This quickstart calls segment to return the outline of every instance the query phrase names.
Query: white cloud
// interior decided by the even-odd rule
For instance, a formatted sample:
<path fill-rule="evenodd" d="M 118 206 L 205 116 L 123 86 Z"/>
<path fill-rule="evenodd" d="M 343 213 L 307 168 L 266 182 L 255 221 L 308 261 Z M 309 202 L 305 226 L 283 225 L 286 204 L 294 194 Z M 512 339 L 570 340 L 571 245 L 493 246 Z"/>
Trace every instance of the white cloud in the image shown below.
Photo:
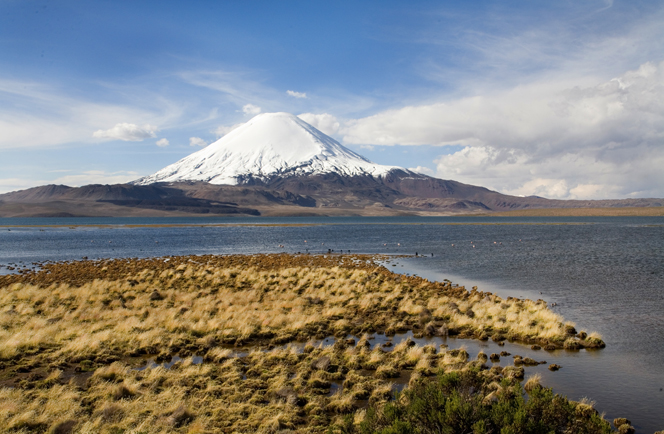
<path fill-rule="evenodd" d="M 243 123 L 239 123 L 229 126 L 220 126 L 214 130 L 214 132 L 217 136 L 218 137 L 222 137 L 239 127 L 245 124 Z"/>
<path fill-rule="evenodd" d="M 135 124 L 125 123 L 118 123 L 113 128 L 106 130 L 98 130 L 93 133 L 93 137 L 103 139 L 129 141 L 141 141 L 148 138 L 155 138 L 156 136 L 157 127 L 152 125 L 146 124 L 142 127 Z"/>
<path fill-rule="evenodd" d="M 564 198 L 589 198 L 643 195 L 664 196 L 664 173 L 661 169 L 664 157 L 664 63 L 649 63 L 606 82 L 592 86 L 571 86 L 567 83 L 544 81 L 516 87 L 507 91 L 422 106 L 411 106 L 352 121 L 342 130 L 345 142 L 353 144 L 410 145 L 462 145 L 463 149 L 451 155 L 442 155 L 437 163 L 438 176 L 484 186 L 509 193 Z"/>
<path fill-rule="evenodd" d="M 486 89 L 503 88 L 547 77 L 605 77 L 618 74 L 648 60 L 661 59 L 664 52 L 661 41 L 664 37 L 664 28 L 661 24 L 664 17 L 664 9 L 653 5 L 643 8 L 609 10 L 610 1 L 599 0 L 595 1 L 569 3 L 544 17 L 538 8 L 520 8 L 519 13 L 508 13 L 508 7 L 501 5 L 488 9 L 479 8 L 471 20 L 463 19 L 440 26 L 427 27 L 408 35 L 416 42 L 430 48 L 415 65 L 414 72 L 456 91 L 485 93 Z M 451 16 L 444 11 L 440 16 L 446 20 Z M 449 56 L 450 49 L 459 55 Z"/>
<path fill-rule="evenodd" d="M 426 175 L 431 176 L 435 176 L 435 171 L 427 167 L 422 166 L 418 166 L 414 168 L 409 168 L 409 170 Z"/>
<path fill-rule="evenodd" d="M 247 104 L 243 106 L 242 111 L 243 109 L 244 114 L 249 115 L 255 115 L 260 114 L 262 110 L 261 107 L 256 106 L 252 104 Z"/>
<path fill-rule="evenodd" d="M 316 128 L 324 133 L 328 135 L 333 135 L 339 132 L 340 127 L 340 123 L 336 117 L 330 114 L 324 113 L 320 114 L 306 113 L 298 115 L 298 117 Z"/>
<path fill-rule="evenodd" d="M 290 90 L 287 90 L 286 94 L 292 97 L 302 99 L 306 99 L 307 97 L 306 93 L 303 93 Z"/>
<path fill-rule="evenodd" d="M 160 147 L 165 147 L 169 146 L 170 143 L 168 139 L 164 138 L 160 139 L 155 144 Z"/>
<path fill-rule="evenodd" d="M 192 146 L 198 146 L 203 147 L 207 146 L 207 143 L 202 139 L 198 137 L 191 137 L 189 140 L 189 145 Z"/>
<path fill-rule="evenodd" d="M 553 157 L 540 157 L 536 160 L 523 151 L 517 150 L 506 151 L 488 147 L 467 147 L 450 155 L 445 155 L 436 160 L 438 177 L 487 187 L 507 194 L 527 196 L 533 195 L 559 199 L 602 199 L 628 197 L 663 197 L 664 174 L 660 168 L 664 166 L 664 151 L 654 152 L 646 146 L 637 146 L 629 150 L 633 157 L 621 162 L 617 162 L 610 159 L 599 160 L 593 149 L 581 149 Z"/>

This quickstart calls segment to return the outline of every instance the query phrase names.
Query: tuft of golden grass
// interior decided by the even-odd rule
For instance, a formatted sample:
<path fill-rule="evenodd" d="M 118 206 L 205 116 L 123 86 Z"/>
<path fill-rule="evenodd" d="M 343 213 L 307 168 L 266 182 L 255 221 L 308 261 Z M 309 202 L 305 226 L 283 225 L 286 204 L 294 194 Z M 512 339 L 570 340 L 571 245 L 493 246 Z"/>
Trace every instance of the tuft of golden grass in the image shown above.
<path fill-rule="evenodd" d="M 524 390 L 529 393 L 535 389 L 540 388 L 541 386 L 541 378 L 542 378 L 540 373 L 536 373 L 536 374 L 529 376 L 524 385 Z"/>
<path fill-rule="evenodd" d="M 389 382 L 408 368 L 413 383 L 441 369 L 467 369 L 468 353 L 464 348 L 437 352 L 433 345 L 420 346 L 407 339 L 388 352 L 370 346 L 372 332 L 413 330 L 416 334 L 508 338 L 554 345 L 597 345 L 598 335 L 592 333 L 583 340 L 575 339 L 561 318 L 548 310 L 545 302 L 501 298 L 489 293 L 392 273 L 367 256 L 256 255 L 175 257 L 137 260 L 112 260 L 46 264 L 42 271 L 0 277 L 0 362 L 4 363 L 3 379 L 17 374 L 19 369 L 42 374 L 0 389 L 0 425 L 16 432 L 74 429 L 78 432 L 274 432 L 286 430 L 321 433 L 338 416 L 354 411 L 363 402 L 381 402 L 392 398 L 393 385 Z M 185 360 L 168 369 L 158 366 L 139 371 L 126 362 L 144 357 L 168 362 L 177 353 Z M 310 343 L 331 335 L 340 337 L 332 347 Z M 523 368 L 511 367 L 504 376 L 523 378 Z M 355 346 L 347 346 L 342 340 L 349 334 L 361 337 Z M 309 342 L 302 351 L 289 342 Z M 195 364 L 192 355 L 203 356 L 204 364 Z M 331 386 L 342 386 L 331 397 Z M 247 356 L 237 357 L 237 351 L 248 351 Z"/>
<path fill-rule="evenodd" d="M 364 258 L 361 267 L 340 260 L 300 257 L 281 268 L 286 255 L 266 255 L 245 258 L 245 265 L 237 258 L 219 257 L 167 258 L 171 260 L 103 261 L 93 267 L 88 261 L 48 265 L 43 271 L 23 276 L 1 276 L 10 282 L 0 290 L 0 359 L 6 360 L 37 353 L 51 360 L 63 360 L 74 363 L 101 356 L 126 357 L 143 353 L 158 353 L 166 349 L 188 348 L 201 354 L 220 344 L 240 345 L 254 341 L 271 341 L 276 344 L 331 335 L 360 334 L 365 331 L 410 329 L 430 335 L 445 333 L 467 337 L 489 336 L 554 344 L 561 347 L 568 336 L 562 318 L 547 309 L 546 303 L 512 299 L 503 300 L 494 295 L 417 278 L 396 275 Z"/>

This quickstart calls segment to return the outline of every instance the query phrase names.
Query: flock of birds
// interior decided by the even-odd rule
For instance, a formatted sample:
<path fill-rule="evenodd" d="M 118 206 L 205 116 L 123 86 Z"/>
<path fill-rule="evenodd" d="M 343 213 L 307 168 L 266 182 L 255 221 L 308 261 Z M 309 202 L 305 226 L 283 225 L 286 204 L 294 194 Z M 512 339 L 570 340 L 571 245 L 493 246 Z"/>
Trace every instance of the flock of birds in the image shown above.
<path fill-rule="evenodd" d="M 501 242 L 493 241 L 493 245 L 499 246 L 504 244 Z M 470 241 L 472 248 L 476 248 L 477 245 L 476 245 L 474 241 Z M 279 244 L 277 248 L 285 248 L 287 247 L 283 244 Z M 309 240 L 304 240 L 304 244 L 308 246 L 311 244 L 307 241 Z M 396 245 L 397 247 L 401 247 L 401 243 L 397 242 Z M 388 247 L 388 243 L 383 243 L 383 247 Z M 457 245 L 453 243 L 452 242 L 451 247 L 456 247 Z M 321 246 L 322 245 L 326 244 L 323 242 L 321 242 Z M 518 242 L 522 242 L 521 238 L 520 240 L 519 238 Z M 417 252 L 416 252 L 415 256 L 419 256 Z M 434 256 L 432 252 L 431 256 Z"/>

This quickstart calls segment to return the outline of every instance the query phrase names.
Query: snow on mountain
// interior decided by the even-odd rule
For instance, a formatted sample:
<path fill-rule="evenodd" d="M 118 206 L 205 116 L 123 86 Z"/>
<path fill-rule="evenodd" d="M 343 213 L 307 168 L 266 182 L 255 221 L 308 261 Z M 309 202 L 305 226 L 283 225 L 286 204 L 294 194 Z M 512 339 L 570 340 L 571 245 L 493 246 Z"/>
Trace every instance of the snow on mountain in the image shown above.
<path fill-rule="evenodd" d="M 374 177 L 380 177 L 395 169 L 406 170 L 395 166 L 387 166 L 375 164 L 347 148 L 299 118 L 289 113 L 265 113 L 257 116 L 210 145 L 151 175 L 134 181 L 134 184 L 144 185 L 160 182 L 193 181 L 204 181 L 213 184 L 240 184 L 250 179 L 265 181 L 277 176 L 282 177 L 328 173 L 332 172 L 347 176 L 370 175 Z"/>

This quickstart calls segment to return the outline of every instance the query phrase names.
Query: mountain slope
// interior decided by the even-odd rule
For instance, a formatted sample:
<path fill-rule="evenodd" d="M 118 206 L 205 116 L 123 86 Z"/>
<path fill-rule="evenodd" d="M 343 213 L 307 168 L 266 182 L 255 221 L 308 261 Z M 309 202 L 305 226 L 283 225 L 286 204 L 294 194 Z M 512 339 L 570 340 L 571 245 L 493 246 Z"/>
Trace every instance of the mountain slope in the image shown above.
<path fill-rule="evenodd" d="M 336 141 L 294 115 L 286 113 L 266 113 L 257 116 L 212 144 L 149 176 L 136 180 L 134 184 L 145 185 L 161 182 L 202 181 L 214 184 L 226 184 L 230 185 L 247 184 L 254 182 L 266 182 L 276 177 L 284 177 L 331 173 L 335 173 L 345 176 L 368 176 L 381 177 L 397 167 L 375 164 L 343 146 Z"/>

